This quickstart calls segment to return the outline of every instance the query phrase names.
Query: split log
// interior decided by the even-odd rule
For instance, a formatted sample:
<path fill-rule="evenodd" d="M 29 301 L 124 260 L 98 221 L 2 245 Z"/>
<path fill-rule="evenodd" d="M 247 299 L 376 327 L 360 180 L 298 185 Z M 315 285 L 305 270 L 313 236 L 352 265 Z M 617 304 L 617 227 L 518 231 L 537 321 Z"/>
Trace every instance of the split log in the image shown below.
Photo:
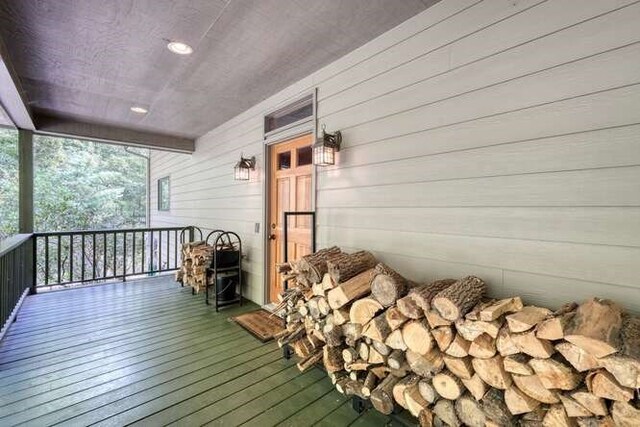
<path fill-rule="evenodd" d="M 489 390 L 482 400 L 481 404 L 483 411 L 487 417 L 502 426 L 511 426 L 515 425 L 515 421 L 506 404 L 504 399 L 504 395 L 503 391 L 494 388 Z"/>
<path fill-rule="evenodd" d="M 620 333 L 623 321 L 623 316 L 622 309 L 612 301 L 594 298 L 580 305 L 577 309 L 575 314 L 567 326 L 565 333 L 565 339 L 583 349 L 597 358 L 601 358 L 616 352 L 621 348 L 621 335 Z"/>
<path fill-rule="evenodd" d="M 511 355 L 504 358 L 504 366 L 506 371 L 510 373 L 514 373 L 520 375 L 532 375 L 535 373 L 528 362 L 532 359 L 530 357 L 524 354 L 514 354 L 516 355 Z"/>
<path fill-rule="evenodd" d="M 460 334 L 456 334 L 453 340 L 446 350 L 445 353 L 450 356 L 457 357 L 464 357 L 468 356 L 471 343 L 463 338 Z"/>
<path fill-rule="evenodd" d="M 322 330 L 322 333 L 325 339 L 326 345 L 332 347 L 337 347 L 341 346 L 342 342 L 343 333 L 342 331 L 342 327 L 337 325 L 325 324 Z"/>
<path fill-rule="evenodd" d="M 577 373 L 570 367 L 566 365 L 561 361 L 553 358 L 546 359 L 532 359 L 529 363 L 545 388 L 550 389 L 572 390 L 578 386 L 582 380 L 582 376 Z"/>
<path fill-rule="evenodd" d="M 489 390 L 489 386 L 481 379 L 479 375 L 475 374 L 469 379 L 460 378 L 462 382 L 466 388 L 476 400 L 480 401 Z"/>
<path fill-rule="evenodd" d="M 403 408 L 408 409 L 405 399 L 405 391 L 409 388 L 413 387 L 417 387 L 420 380 L 419 376 L 411 374 L 400 379 L 393 387 L 392 392 L 395 401 Z"/>
<path fill-rule="evenodd" d="M 366 324 L 363 330 L 363 335 L 371 338 L 380 342 L 384 342 L 385 340 L 391 332 L 399 328 L 408 320 L 404 315 L 402 315 L 396 307 L 393 307 L 388 309 L 374 318 Z"/>
<path fill-rule="evenodd" d="M 422 355 L 409 349 L 405 353 L 406 360 L 412 371 L 424 377 L 430 377 L 439 372 L 444 368 L 444 362 L 442 356 L 437 348 L 434 348 L 426 354 Z"/>
<path fill-rule="evenodd" d="M 319 309 L 318 304 L 320 297 L 313 297 L 307 302 L 307 306 L 309 311 L 309 315 L 313 318 L 318 320 L 321 316 L 320 310 Z"/>
<path fill-rule="evenodd" d="M 410 293 L 415 303 L 422 309 L 425 314 L 432 309 L 431 304 L 434 297 L 441 292 L 453 285 L 458 280 L 452 279 L 441 279 L 422 286 L 418 286 L 410 290 Z"/>
<path fill-rule="evenodd" d="M 428 324 L 423 320 L 412 320 L 404 325 L 402 329 L 402 335 L 404 342 L 410 350 L 420 354 L 426 354 L 433 348 L 433 339 Z"/>
<path fill-rule="evenodd" d="M 497 301 L 486 307 L 481 310 L 479 314 L 479 320 L 488 321 L 493 321 L 497 319 L 504 314 L 510 313 L 514 313 L 519 311 L 523 308 L 523 304 L 519 296 L 514 298 L 510 298 L 504 299 Z"/>
<path fill-rule="evenodd" d="M 440 396 L 446 399 L 455 400 L 461 396 L 464 390 L 464 386 L 458 377 L 446 370 L 436 374 L 433 378 L 433 386 Z"/>
<path fill-rule="evenodd" d="M 513 333 L 518 333 L 527 331 L 535 327 L 539 323 L 550 315 L 551 311 L 545 308 L 533 306 L 526 306 L 519 311 L 513 314 L 508 315 L 505 317 L 510 330 Z"/>
<path fill-rule="evenodd" d="M 361 273 L 373 268 L 376 266 L 377 262 L 373 254 L 367 251 L 357 251 L 344 257 L 328 260 L 326 264 L 328 272 L 335 283 L 341 284 L 358 275 Z"/>
<path fill-rule="evenodd" d="M 424 411 L 429 409 L 430 403 L 423 398 L 419 392 L 417 384 L 407 388 L 404 392 L 404 398 L 406 403 L 406 407 L 409 411 L 414 417 L 419 417 L 420 413 Z"/>
<path fill-rule="evenodd" d="M 568 417 L 572 418 L 583 417 L 589 417 L 593 415 L 589 410 L 584 407 L 579 403 L 569 396 L 560 394 L 559 397 L 563 406 Z"/>
<path fill-rule="evenodd" d="M 640 409 L 627 402 L 615 401 L 611 407 L 611 414 L 616 426 L 626 427 L 630 427 L 637 426 L 638 422 L 640 419 Z"/>
<path fill-rule="evenodd" d="M 297 363 L 297 366 L 300 371 L 303 372 L 317 363 L 323 358 L 323 351 L 318 350 L 314 353 L 313 353 L 306 358 Z"/>
<path fill-rule="evenodd" d="M 455 405 L 456 413 L 459 419 L 464 425 L 472 427 L 484 427 L 486 423 L 486 416 L 479 402 L 468 394 L 465 394 L 455 401 Z"/>
<path fill-rule="evenodd" d="M 371 365 L 383 364 L 386 363 L 386 357 L 379 353 L 375 348 L 371 347 L 369 349 L 369 357 L 367 361 Z"/>
<path fill-rule="evenodd" d="M 549 358 L 555 353 L 555 349 L 549 341 L 541 339 L 536 336 L 534 331 L 530 331 L 521 333 L 511 334 L 511 340 L 519 351 L 535 358 Z"/>
<path fill-rule="evenodd" d="M 536 334 L 540 339 L 557 340 L 564 338 L 564 332 L 567 325 L 575 313 L 577 307 L 577 303 L 570 303 L 564 305 L 551 316 L 539 323 L 536 329 Z"/>
<path fill-rule="evenodd" d="M 400 369 L 403 365 L 405 362 L 405 355 L 404 351 L 396 349 L 391 352 L 387 359 L 387 363 L 391 368 L 396 369 Z"/>
<path fill-rule="evenodd" d="M 581 348 L 568 342 L 561 342 L 554 347 L 577 371 L 582 372 L 599 368 L 601 365 L 599 361 L 593 356 Z"/>
<path fill-rule="evenodd" d="M 470 346 L 468 351 L 469 355 L 476 358 L 487 359 L 492 357 L 496 354 L 496 350 L 495 341 L 492 337 L 487 334 L 483 333 L 472 342 Z"/>
<path fill-rule="evenodd" d="M 324 297 L 325 295 L 325 291 L 322 286 L 322 285 L 321 281 L 320 283 L 313 283 L 311 287 L 313 295 L 315 296 L 319 296 Z"/>
<path fill-rule="evenodd" d="M 611 400 L 626 402 L 634 398 L 634 390 L 620 385 L 610 373 L 603 369 L 604 370 L 593 371 L 588 374 L 585 382 L 590 392 L 599 397 Z"/>
<path fill-rule="evenodd" d="M 503 358 L 499 355 L 497 355 L 489 359 L 473 359 L 472 364 L 475 371 L 484 382 L 495 388 L 503 390 L 507 389 L 512 383 L 511 375 L 504 370 Z"/>
<path fill-rule="evenodd" d="M 460 358 L 451 356 L 444 354 L 443 359 L 444 363 L 448 370 L 458 377 L 462 379 L 471 379 L 475 372 L 474 371 L 471 358 L 467 357 L 462 357 Z"/>
<path fill-rule="evenodd" d="M 342 370 L 344 365 L 343 358 L 343 353 L 341 347 L 336 347 L 324 346 L 322 354 L 323 354 L 323 364 L 327 372 L 337 372 Z"/>
<path fill-rule="evenodd" d="M 452 401 L 445 399 L 439 399 L 435 404 L 433 408 L 433 413 L 438 417 L 446 424 L 451 427 L 461 427 L 462 425 L 457 415 L 454 404 Z"/>
<path fill-rule="evenodd" d="M 489 322 L 483 321 L 476 321 L 464 319 L 460 319 L 454 323 L 457 331 L 468 341 L 472 341 L 484 333 L 496 339 L 500 331 L 501 325 L 500 321 L 493 321 Z"/>
<path fill-rule="evenodd" d="M 385 318 L 388 325 L 391 331 L 395 330 L 399 328 L 409 320 L 407 317 L 403 315 L 397 307 L 389 307 L 385 312 Z"/>
<path fill-rule="evenodd" d="M 431 333 L 438 346 L 441 351 L 445 351 L 449 346 L 452 342 L 455 336 L 455 332 L 453 328 L 449 326 L 445 326 L 431 329 Z"/>
<path fill-rule="evenodd" d="M 373 371 L 368 371 L 364 381 L 363 384 L 361 391 L 364 396 L 368 398 L 378 382 L 378 378 Z"/>
<path fill-rule="evenodd" d="M 520 390 L 534 399 L 544 403 L 550 404 L 559 403 L 558 395 L 552 390 L 548 390 L 542 383 L 537 375 L 521 375 L 513 374 L 512 377 L 513 381 Z"/>
<path fill-rule="evenodd" d="M 336 287 L 336 284 L 328 273 L 324 273 L 321 283 L 322 287 L 325 291 L 328 291 Z"/>
<path fill-rule="evenodd" d="M 486 284 L 480 279 L 474 276 L 467 276 L 441 291 L 434 297 L 431 303 L 441 316 L 448 320 L 454 321 L 462 317 L 478 303 L 486 291 Z"/>
<path fill-rule="evenodd" d="M 520 351 L 513 340 L 509 331 L 508 326 L 504 325 L 500 330 L 496 339 L 496 347 L 501 356 L 505 357 L 511 355 L 519 353 Z"/>
<path fill-rule="evenodd" d="M 370 345 L 378 352 L 383 356 L 387 356 L 391 353 L 392 349 L 385 344 L 381 342 L 376 340 L 372 340 Z"/>
<path fill-rule="evenodd" d="M 324 346 L 324 341 L 321 341 L 319 338 L 312 334 L 307 334 L 307 340 L 309 341 L 313 348 L 319 348 L 323 346 Z"/>
<path fill-rule="evenodd" d="M 389 307 L 406 294 L 408 290 L 408 281 L 396 271 L 384 264 L 380 263 L 375 266 L 376 274 L 371 283 L 371 292 L 373 297 L 385 307 Z"/>
<path fill-rule="evenodd" d="M 575 421 L 567 416 L 566 412 L 562 404 L 555 404 L 548 409 L 546 414 L 543 420 L 543 427 L 572 427 L 576 425 Z"/>
<path fill-rule="evenodd" d="M 295 354 L 299 357 L 304 358 L 311 354 L 315 348 L 311 344 L 307 339 L 302 338 L 293 342 L 291 345 Z"/>
<path fill-rule="evenodd" d="M 349 309 L 343 307 L 332 311 L 333 317 L 333 323 L 336 325 L 342 325 L 350 321 Z"/>
<path fill-rule="evenodd" d="M 384 414 L 388 415 L 393 412 L 394 407 L 393 392 L 393 388 L 401 378 L 389 375 L 371 392 L 370 400 L 375 409 Z"/>
<path fill-rule="evenodd" d="M 349 364 L 345 364 L 344 366 L 346 371 L 350 372 L 353 371 L 365 371 L 372 368 L 370 364 L 367 361 L 359 359 Z"/>
<path fill-rule="evenodd" d="M 640 360 L 639 360 L 624 356 L 613 355 L 602 359 L 598 359 L 598 363 L 614 376 L 617 381 L 623 386 L 636 389 L 640 388 Z"/>
<path fill-rule="evenodd" d="M 599 416 L 605 416 L 609 414 L 609 412 L 605 400 L 601 398 L 596 396 L 585 389 L 580 389 L 570 393 L 571 398 L 588 410 L 593 414 Z"/>
<path fill-rule="evenodd" d="M 538 427 L 542 426 L 544 418 L 546 414 L 546 405 L 539 405 L 536 409 L 530 412 L 521 415 L 519 421 L 520 427 Z"/>
<path fill-rule="evenodd" d="M 420 306 L 416 302 L 412 293 L 413 289 L 409 294 L 397 300 L 396 304 L 401 313 L 406 317 L 412 319 L 419 319 L 424 317 L 424 312 Z"/>
<path fill-rule="evenodd" d="M 437 392 L 433 386 L 432 381 L 424 378 L 419 381 L 418 386 L 419 391 L 422 397 L 428 402 L 432 404 L 438 400 L 439 396 Z"/>
<path fill-rule="evenodd" d="M 540 404 L 540 402 L 532 398 L 524 393 L 515 386 L 512 386 L 505 391 L 504 396 L 505 402 L 512 415 L 518 415 L 534 411 Z"/>
<path fill-rule="evenodd" d="M 319 297 L 317 301 L 317 307 L 319 311 L 321 316 L 326 316 L 330 314 L 331 309 L 325 297 Z"/>
<path fill-rule="evenodd" d="M 349 316 L 352 323 L 358 323 L 364 325 L 368 323 L 379 312 L 385 308 L 378 302 L 372 298 L 364 298 L 356 300 L 351 307 Z M 336 288 L 337 290 L 341 288 Z"/>
<path fill-rule="evenodd" d="M 439 314 L 436 310 L 427 310 L 429 311 L 424 311 L 427 322 L 431 328 L 434 328 L 442 326 L 449 326 L 453 324 L 453 322 L 445 319 L 441 316 Z"/>
<path fill-rule="evenodd" d="M 354 300 L 362 297 L 370 293 L 370 285 L 375 271 L 371 269 L 361 273 L 331 290 L 327 294 L 328 303 L 332 309 L 336 310 L 344 306 Z"/>
<path fill-rule="evenodd" d="M 404 350 L 408 348 L 404 342 L 401 329 L 397 329 L 399 330 L 394 331 L 386 338 L 385 343 L 388 346 L 393 349 Z"/>

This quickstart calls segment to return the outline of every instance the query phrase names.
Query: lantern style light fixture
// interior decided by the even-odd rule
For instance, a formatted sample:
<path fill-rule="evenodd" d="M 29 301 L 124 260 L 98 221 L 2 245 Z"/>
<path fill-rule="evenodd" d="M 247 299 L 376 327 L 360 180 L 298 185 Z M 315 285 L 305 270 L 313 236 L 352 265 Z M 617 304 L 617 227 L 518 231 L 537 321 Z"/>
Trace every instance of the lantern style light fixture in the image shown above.
<path fill-rule="evenodd" d="M 235 180 L 250 180 L 250 171 L 255 169 L 255 156 L 248 158 L 241 156 L 240 161 L 235 165 L 234 170 L 234 176 Z"/>
<path fill-rule="evenodd" d="M 313 146 L 313 163 L 319 166 L 327 166 L 335 164 L 335 153 L 339 151 L 342 139 L 340 131 L 337 131 L 333 134 L 325 132 L 325 124 L 322 127 L 322 136 L 316 140 L 316 142 Z"/>

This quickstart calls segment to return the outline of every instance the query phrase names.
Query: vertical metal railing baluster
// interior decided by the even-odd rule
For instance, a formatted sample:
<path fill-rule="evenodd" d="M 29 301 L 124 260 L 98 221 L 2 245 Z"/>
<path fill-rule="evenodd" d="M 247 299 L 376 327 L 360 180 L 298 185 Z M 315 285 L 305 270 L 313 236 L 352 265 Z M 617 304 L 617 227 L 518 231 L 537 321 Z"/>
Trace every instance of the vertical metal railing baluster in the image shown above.
<path fill-rule="evenodd" d="M 96 277 L 96 234 L 94 231 L 92 234 L 92 280 L 95 281 Z"/>
<path fill-rule="evenodd" d="M 159 236 L 158 247 L 158 271 L 163 271 L 162 266 L 162 230 L 159 230 L 158 232 Z"/>
<path fill-rule="evenodd" d="M 57 258 L 57 284 L 59 285 L 61 282 L 61 235 L 57 235 L 57 252 L 56 254 Z"/>
<path fill-rule="evenodd" d="M 135 276 L 136 270 L 136 233 L 137 232 L 133 231 L 132 244 L 132 274 L 134 274 Z"/>
<path fill-rule="evenodd" d="M 177 260 L 178 254 L 177 250 L 178 244 L 178 231 L 176 230 L 174 230 L 174 268 L 177 268 Z"/>
<path fill-rule="evenodd" d="M 146 273 L 147 267 L 146 268 L 145 255 L 145 245 L 146 247 L 145 240 L 145 231 L 142 231 L 141 250 L 142 266 L 141 273 Z"/>
<path fill-rule="evenodd" d="M 127 273 L 127 233 L 126 230 L 123 234 L 123 281 L 127 280 L 126 279 Z"/>
<path fill-rule="evenodd" d="M 166 260 L 167 258 L 166 269 L 169 270 L 170 268 L 170 232 L 171 231 L 167 230 L 166 247 Z"/>
<path fill-rule="evenodd" d="M 102 237 L 103 235 L 103 240 L 102 238 L 103 244 L 103 276 L 102 274 L 103 279 L 106 278 L 107 274 L 107 233 L 103 231 Z"/>
<path fill-rule="evenodd" d="M 75 235 L 74 234 L 70 234 L 69 251 L 69 257 L 70 255 L 69 264 L 70 265 L 69 282 L 71 283 L 73 282 L 74 256 L 74 239 Z"/>
<path fill-rule="evenodd" d="M 113 278 L 117 277 L 117 260 L 116 256 L 117 250 L 117 232 L 114 232 L 113 235 Z"/>
<path fill-rule="evenodd" d="M 82 236 L 81 243 L 81 261 L 82 259 L 81 266 L 81 280 L 79 281 L 84 282 L 85 280 L 85 270 L 86 265 L 85 256 L 85 234 L 83 233 L 80 235 Z"/>
<path fill-rule="evenodd" d="M 45 286 L 47 286 L 49 282 L 49 236 L 45 236 Z"/>

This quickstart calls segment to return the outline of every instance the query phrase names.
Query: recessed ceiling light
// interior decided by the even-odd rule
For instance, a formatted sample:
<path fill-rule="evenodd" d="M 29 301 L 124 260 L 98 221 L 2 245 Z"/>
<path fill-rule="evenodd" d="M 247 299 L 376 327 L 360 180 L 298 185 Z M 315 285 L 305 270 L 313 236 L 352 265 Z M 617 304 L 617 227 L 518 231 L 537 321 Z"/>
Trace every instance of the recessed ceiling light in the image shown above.
<path fill-rule="evenodd" d="M 148 113 L 148 110 L 142 107 L 138 106 L 134 106 L 129 109 L 132 111 L 132 112 L 140 114 L 144 114 Z"/>
<path fill-rule="evenodd" d="M 183 55 L 187 55 L 192 53 L 193 52 L 193 48 L 187 44 L 180 42 L 174 41 L 167 43 L 167 48 L 172 52 L 176 54 Z"/>

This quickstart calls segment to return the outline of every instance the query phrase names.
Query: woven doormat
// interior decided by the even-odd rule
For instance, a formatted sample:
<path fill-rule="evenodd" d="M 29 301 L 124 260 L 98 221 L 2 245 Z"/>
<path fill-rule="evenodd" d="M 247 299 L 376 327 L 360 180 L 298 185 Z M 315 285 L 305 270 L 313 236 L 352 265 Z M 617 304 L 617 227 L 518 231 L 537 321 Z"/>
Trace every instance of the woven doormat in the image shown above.
<path fill-rule="evenodd" d="M 266 342 L 274 338 L 273 336 L 284 329 L 283 324 L 283 319 L 263 309 L 260 309 L 237 316 L 231 318 L 231 320 L 237 323 L 261 341 Z"/>

